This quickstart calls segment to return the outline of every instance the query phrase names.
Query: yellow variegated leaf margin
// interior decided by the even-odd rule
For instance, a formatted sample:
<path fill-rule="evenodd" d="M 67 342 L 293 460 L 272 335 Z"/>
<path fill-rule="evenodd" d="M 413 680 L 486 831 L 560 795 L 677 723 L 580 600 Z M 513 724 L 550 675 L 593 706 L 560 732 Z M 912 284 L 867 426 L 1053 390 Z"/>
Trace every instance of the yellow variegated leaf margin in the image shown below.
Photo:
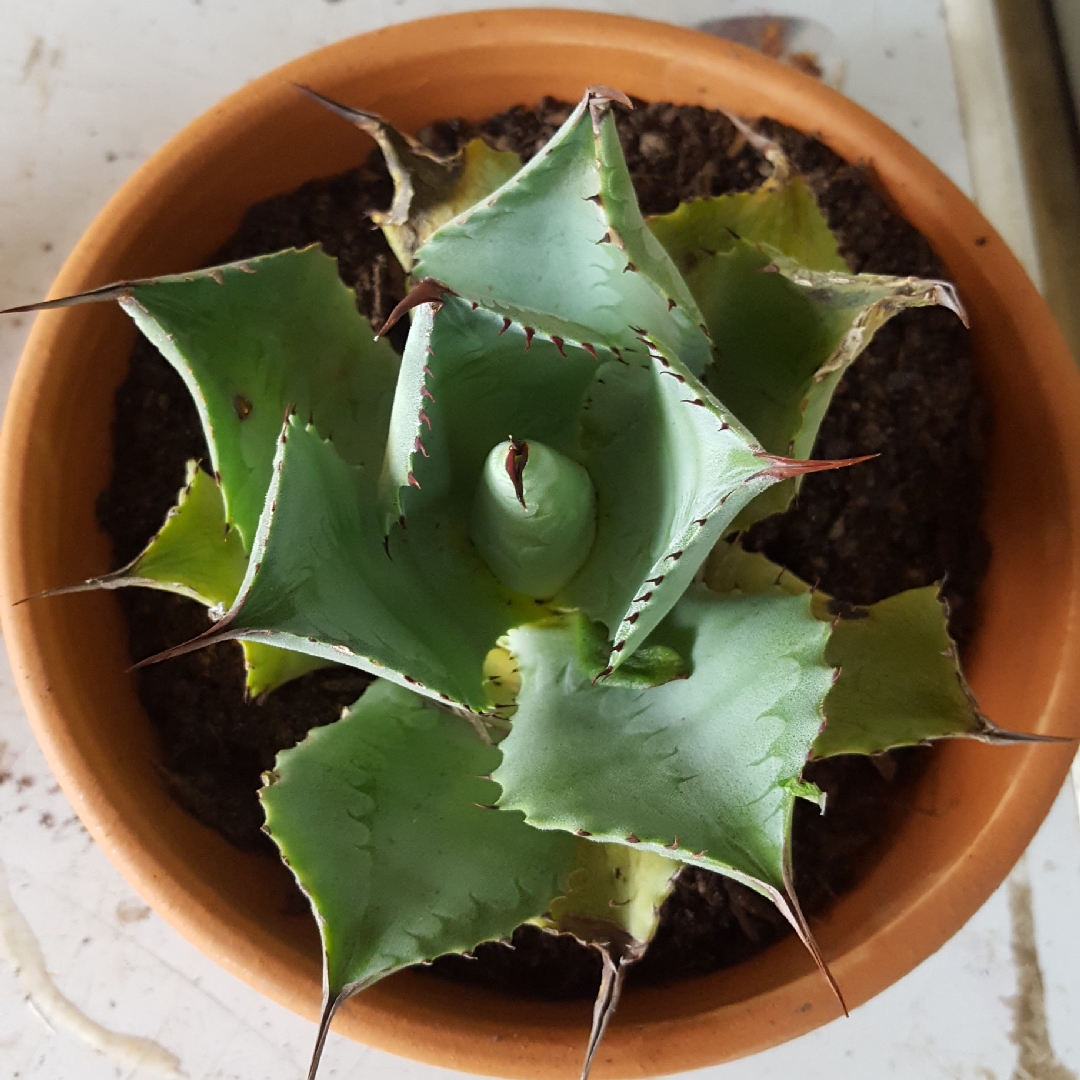
<path fill-rule="evenodd" d="M 552 901 L 548 915 L 540 924 L 571 935 L 586 943 L 603 945 L 619 956 L 638 958 L 655 935 L 663 902 L 670 893 L 682 864 L 674 859 L 626 845 L 605 843 L 582 838 L 577 843 L 577 861 L 566 892 Z"/>

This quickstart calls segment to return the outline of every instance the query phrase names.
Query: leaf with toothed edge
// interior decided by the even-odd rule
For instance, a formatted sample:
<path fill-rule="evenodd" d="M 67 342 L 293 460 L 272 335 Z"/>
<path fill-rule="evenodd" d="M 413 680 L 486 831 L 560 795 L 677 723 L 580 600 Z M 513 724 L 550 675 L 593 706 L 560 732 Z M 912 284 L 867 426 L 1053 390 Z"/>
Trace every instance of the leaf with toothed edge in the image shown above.
<path fill-rule="evenodd" d="M 642 264 L 659 268 L 653 277 L 679 279 L 669 261 L 650 256 L 644 237 L 656 247 L 637 212 L 611 118 L 604 110 L 594 130 L 588 95 L 545 151 L 482 205 L 437 232 L 419 254 L 417 273 L 461 295 L 457 306 L 470 302 L 504 320 L 503 327 L 525 326 L 526 345 L 546 330 L 563 353 L 591 335 L 590 350 L 605 362 L 583 407 L 580 451 L 568 454 L 585 467 L 597 489 L 598 530 L 593 552 L 578 575 L 555 598 L 560 605 L 579 606 L 608 626 L 615 640 L 610 665 L 616 668 L 673 604 L 720 533 L 735 526 L 740 511 L 767 488 L 786 480 L 752 459 L 741 476 L 715 469 L 718 438 L 702 429 L 713 423 L 760 456 L 760 447 L 725 407 L 694 381 L 677 349 L 665 351 L 661 336 L 633 329 L 635 352 L 617 347 L 618 362 L 632 370 L 647 349 L 652 378 L 673 383 L 666 391 L 637 378 L 636 401 L 611 389 L 632 380 L 616 369 L 600 337 L 578 322 L 573 326 L 544 322 L 536 313 L 556 311 L 564 318 L 563 302 L 578 303 L 578 293 L 566 289 L 565 259 L 575 251 L 572 241 L 557 230 L 576 218 L 579 231 L 591 215 L 616 215 Z M 384 490 L 390 520 L 400 515 L 405 500 L 415 497 L 417 455 L 429 453 L 425 428 L 431 421 L 424 395 L 432 395 L 426 357 L 416 355 L 407 391 L 398 395 Z M 541 255 L 514 259 L 519 282 L 506 266 L 485 262 L 484 250 L 519 243 L 519 235 Z M 636 445 L 626 437 L 626 418 L 636 411 L 657 422 Z M 533 310 L 506 307 L 498 298 L 506 288 L 528 285 Z M 690 405 L 714 414 L 695 431 L 679 407 Z M 559 273 L 543 270 L 542 259 L 559 250 Z M 603 188 L 598 205 L 579 190 L 582 184 Z M 493 361 L 486 377 L 495 382 L 504 374 Z M 684 459 L 711 466 L 697 471 L 682 467 Z M 545 211 L 530 227 L 530 216 L 546 198 Z M 689 445 L 689 456 L 670 451 L 673 430 L 679 451 Z M 600 316 L 625 310 L 599 303 Z M 594 250 L 581 265 L 596 269 Z M 497 437 L 522 434 L 504 427 Z M 699 478 L 712 477 L 712 492 Z M 476 402 L 469 415 L 485 412 Z"/>
<path fill-rule="evenodd" d="M 521 165 L 518 155 L 510 151 L 493 150 L 480 138 L 471 139 L 457 154 L 441 157 L 407 134 L 396 129 L 381 116 L 338 103 L 302 85 L 302 91 L 370 135 L 378 143 L 394 185 L 394 197 L 389 210 L 372 212 L 370 216 L 382 229 L 392 250 L 407 273 L 412 269 L 415 251 L 433 231 L 498 188 L 517 172 Z"/>
<path fill-rule="evenodd" d="M 340 281 L 335 261 L 314 247 L 300 251 L 292 250 L 212 269 L 129 284 L 119 302 L 183 378 L 198 408 L 214 471 L 220 478 L 228 517 L 249 552 L 270 479 L 271 462 L 283 418 L 290 407 L 311 420 L 324 437 L 333 437 L 341 454 L 349 464 L 379 469 L 399 360 L 387 342 L 373 341 L 368 323 L 356 311 L 354 294 Z"/>
<path fill-rule="evenodd" d="M 753 248 L 763 244 L 812 271 L 851 273 L 839 252 L 837 241 L 809 188 L 801 177 L 790 173 L 779 180 L 775 174 L 754 190 L 686 201 L 670 213 L 651 217 L 647 226 L 670 256 L 700 304 L 703 297 L 712 300 L 707 267 L 714 257 L 732 251 L 741 240 Z"/>
<path fill-rule="evenodd" d="M 614 640 L 608 665 L 617 669 L 675 604 L 713 545 L 751 499 L 780 479 L 769 472 L 770 463 L 734 417 L 679 363 L 651 350 L 644 363 L 609 360 L 601 365 L 582 414 L 583 461 L 597 490 L 597 531 L 593 550 L 580 572 L 556 598 L 561 605 L 580 608 L 607 626 Z"/>
<path fill-rule="evenodd" d="M 538 440 L 572 458 L 578 458 L 578 417 L 598 364 L 595 358 L 582 349 L 567 345 L 562 348 L 540 338 L 528 343 L 520 325 L 505 326 L 500 317 L 448 295 L 438 308 L 428 303 L 417 308 L 410 330 L 393 407 L 381 484 L 388 531 L 404 515 L 407 533 L 416 517 L 438 501 L 459 509 L 466 520 L 486 456 L 492 447 L 512 435 L 519 440 Z"/>
<path fill-rule="evenodd" d="M 313 1075 L 330 1020 L 343 1000 L 396 970 L 449 953 L 469 952 L 482 942 L 507 938 L 520 923 L 540 916 L 565 886 L 577 854 L 574 837 L 531 829 L 517 812 L 492 810 L 499 787 L 486 777 L 499 760 L 501 752 L 483 742 L 468 722 L 395 685 L 377 679 L 337 723 L 313 729 L 298 747 L 282 752 L 261 793 L 268 831 L 313 905 L 324 946 L 324 1006 L 312 1067 Z"/>
<path fill-rule="evenodd" d="M 1049 737 L 1025 735 L 999 728 L 981 714 L 961 671 L 956 645 L 948 633 L 948 610 L 937 585 L 912 589 L 867 606 L 841 604 L 810 586 L 763 556 L 726 543 L 718 545 L 706 568 L 705 581 L 713 590 L 753 595 L 775 587 L 791 595 L 810 595 L 814 616 L 832 627 L 824 658 L 840 672 L 823 705 L 827 722 L 811 748 L 815 758 L 849 754 L 871 754 L 941 738 L 964 737 L 995 743 L 1056 740 Z"/>
<path fill-rule="evenodd" d="M 507 634 L 522 680 L 510 734 L 500 744 L 504 760 L 493 775 L 504 791 L 498 805 L 521 810 L 536 828 L 585 832 L 595 841 L 622 844 L 703 867 L 740 881 L 771 899 L 796 930 L 829 979 L 792 892 L 790 862 L 791 818 L 798 780 L 823 721 L 822 704 L 835 676 L 823 655 L 830 628 L 812 616 L 810 597 L 774 590 L 755 596 L 720 596 L 694 584 L 653 636 L 691 660 L 690 677 L 648 689 L 611 688 L 592 681 L 579 666 L 571 623 L 523 626 Z"/>
<path fill-rule="evenodd" d="M 684 203 L 672 213 L 650 220 L 650 226 L 683 274 L 703 313 L 717 353 L 704 378 L 709 387 L 747 426 L 770 454 L 809 458 L 821 423 L 839 380 L 889 318 L 908 307 L 942 305 L 965 317 L 952 287 L 943 282 L 850 273 L 837 253 L 835 242 L 809 190 L 797 176 L 780 183 L 767 182 L 755 191 Z M 791 480 L 760 497 L 737 522 L 738 529 L 787 507 L 799 481 Z"/>
<path fill-rule="evenodd" d="M 498 585 L 452 520 L 439 515 L 439 507 L 414 519 L 386 542 L 375 480 L 365 470 L 346 465 L 333 445 L 295 418 L 286 423 L 278 448 L 271 485 L 248 570 L 235 605 L 209 634 L 165 655 L 173 655 L 220 640 L 239 639 L 275 645 L 352 666 L 479 711 L 490 708 L 483 687 L 483 659 L 505 629 L 539 613 L 534 601 L 516 598 Z"/>
<path fill-rule="evenodd" d="M 932 306 L 943 306 L 966 322 L 966 316 L 952 285 L 946 282 L 907 277 L 817 271 L 808 269 L 780 253 L 764 249 L 775 272 L 758 275 L 763 277 L 778 276 L 792 284 L 809 303 L 820 326 L 826 343 L 832 346 L 814 372 L 802 400 L 802 421 L 791 442 L 790 457 L 809 458 L 822 419 L 841 376 L 865 349 L 879 329 L 894 316 L 907 309 Z M 724 386 L 718 386 L 716 391 L 724 393 Z"/>
<path fill-rule="evenodd" d="M 245 575 L 248 559 L 237 532 L 227 524 L 220 486 L 192 460 L 188 462 L 185 486 L 163 525 L 141 554 L 118 571 L 74 585 L 47 591 L 43 596 L 135 586 L 177 593 L 197 601 L 212 609 L 225 610 L 233 603 Z M 326 665 L 328 661 L 249 642 L 243 642 L 247 694 L 256 698 L 301 675 Z"/>
<path fill-rule="evenodd" d="M 494 776 L 504 790 L 499 805 L 522 810 L 535 827 L 587 832 L 596 841 L 639 845 L 641 849 L 725 873 L 769 894 L 784 889 L 783 852 L 788 841 L 794 795 L 786 785 L 799 776 L 823 721 L 822 704 L 834 677 L 823 656 L 830 628 L 813 617 L 808 596 L 788 596 L 777 590 L 757 596 L 720 596 L 692 585 L 654 637 L 690 659 L 690 677 L 647 689 L 616 688 L 594 683 L 578 662 L 572 624 L 528 626 L 509 631 L 508 639 L 522 680 L 511 732 L 500 745 L 505 758 Z"/>
<path fill-rule="evenodd" d="M 416 250 L 440 227 L 465 211 L 509 180 L 521 168 L 521 160 L 515 152 L 493 150 L 480 137 L 467 142 L 460 152 L 456 171 L 450 184 L 429 192 L 418 189 L 412 203 L 407 224 L 397 225 L 386 222 L 381 225 L 392 249 L 406 271 L 412 270 Z"/>
<path fill-rule="evenodd" d="M 624 156 L 615 119 L 607 108 L 603 109 L 600 122 L 596 122 L 597 106 L 591 101 L 596 154 L 601 182 L 600 190 L 606 214 L 631 264 L 659 290 L 671 311 L 680 310 L 687 320 L 700 319 L 700 313 L 692 292 L 672 260 L 643 217 Z M 698 374 L 694 351 L 687 354 L 680 353 L 680 360 Z M 657 340 L 666 340 L 665 335 L 652 331 Z M 701 344 L 694 336 L 691 341 L 695 349 Z M 642 328 L 650 333 L 647 325 Z"/>
<path fill-rule="evenodd" d="M 550 338 L 639 354 L 644 351 L 636 336 L 644 330 L 694 372 L 702 372 L 710 359 L 710 342 L 700 327 L 702 320 L 692 297 L 665 252 L 646 233 L 617 144 L 613 117 L 595 92 L 589 92 L 548 144 L 521 171 L 485 200 L 436 231 L 417 253 L 416 278 L 434 278 L 462 297 Z"/>
<path fill-rule="evenodd" d="M 227 525 L 221 489 L 218 484 L 192 460 L 187 465 L 186 480 L 175 507 L 170 510 L 162 527 L 139 556 L 124 568 L 109 575 L 107 580 L 114 585 L 124 583 L 147 585 L 187 596 L 210 607 L 230 605 L 237 592 L 247 566 L 247 556 L 237 531 Z"/>
<path fill-rule="evenodd" d="M 170 509 L 163 525 L 140 554 L 125 566 L 111 573 L 76 584 L 53 589 L 41 594 L 46 596 L 132 586 L 142 586 L 183 595 L 208 607 L 224 608 L 230 605 L 237 594 L 247 566 L 247 556 L 240 536 L 227 524 L 221 489 L 212 477 L 199 468 L 197 461 L 188 461 L 185 482 L 175 506 Z"/>
<path fill-rule="evenodd" d="M 947 630 L 947 612 L 937 585 L 908 590 L 867 607 L 837 606 L 826 656 L 839 668 L 842 673 L 826 702 L 826 725 L 812 748 L 815 758 L 848 753 L 870 754 L 946 736 L 981 734 L 987 726 L 960 670 L 957 649 Z"/>
<path fill-rule="evenodd" d="M 409 535 L 431 505 L 446 506 L 445 521 L 457 514 L 463 528 L 488 450 L 508 436 L 541 441 L 585 467 L 596 489 L 597 536 L 581 571 L 552 599 L 561 607 L 579 607 L 611 629 L 614 642 L 608 663 L 616 669 L 674 604 L 715 541 L 756 493 L 779 481 L 772 462 L 715 399 L 682 365 L 651 351 L 645 360 L 631 363 L 602 348 L 589 352 L 575 345 L 528 338 L 521 327 L 447 293 L 439 306 L 420 305 L 412 323 L 394 405 L 381 488 L 386 523 L 394 539 Z"/>

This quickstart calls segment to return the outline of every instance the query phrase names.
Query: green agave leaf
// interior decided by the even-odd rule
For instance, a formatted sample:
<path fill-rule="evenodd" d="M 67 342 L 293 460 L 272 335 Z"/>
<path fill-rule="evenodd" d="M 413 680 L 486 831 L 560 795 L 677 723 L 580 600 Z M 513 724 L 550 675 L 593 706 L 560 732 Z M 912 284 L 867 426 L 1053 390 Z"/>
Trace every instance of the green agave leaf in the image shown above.
<path fill-rule="evenodd" d="M 813 383 L 806 395 L 803 423 L 793 440 L 791 457 L 808 457 L 822 419 L 841 376 L 864 350 L 878 330 L 896 314 L 909 308 L 940 306 L 948 308 L 966 323 L 966 316 L 953 286 L 947 282 L 910 277 L 824 272 L 808 269 L 778 252 L 772 252 L 771 264 L 779 275 L 802 291 L 826 329 L 836 340 L 836 345 L 813 374 Z"/>
<path fill-rule="evenodd" d="M 607 671 L 611 653 L 611 643 L 602 624 L 583 618 L 578 618 L 573 622 L 578 663 L 585 675 L 595 680 L 603 676 L 605 686 L 641 689 L 688 677 L 690 671 L 689 664 L 676 650 L 667 645 L 655 643 L 640 646 L 616 670 Z"/>
<path fill-rule="evenodd" d="M 210 607 L 226 608 L 237 594 L 247 566 L 247 555 L 237 532 L 227 524 L 220 486 L 194 460 L 187 463 L 185 485 L 161 528 L 141 553 L 127 565 L 113 572 L 73 585 L 51 590 L 41 595 L 59 595 L 76 592 L 136 586 L 149 587 L 186 596 Z"/>
<path fill-rule="evenodd" d="M 331 666 L 333 662 L 324 658 L 252 641 L 241 641 L 245 664 L 245 691 L 249 698 L 259 699 L 284 684 L 310 672 Z"/>
<path fill-rule="evenodd" d="M 189 596 L 211 607 L 229 605 L 235 596 L 246 569 L 247 557 L 239 535 L 226 521 L 221 488 L 215 481 L 192 461 L 187 464 L 186 482 L 176 505 L 169 513 L 163 526 L 131 564 L 108 577 L 117 583 L 127 577 L 134 584 L 146 584 Z"/>
<path fill-rule="evenodd" d="M 646 229 L 634 196 L 608 104 L 617 93 L 593 87 L 544 149 L 491 196 L 437 230 L 416 254 L 415 277 L 434 279 L 465 299 L 553 339 L 642 354 L 638 335 L 645 332 L 695 373 L 703 371 L 710 359 L 710 345 L 692 295 L 661 246 Z"/>
<path fill-rule="evenodd" d="M 469 547 L 466 535 L 436 513 L 421 515 L 389 539 L 384 536 L 376 479 L 364 469 L 350 466 L 314 428 L 294 418 L 286 424 L 279 443 L 272 482 L 247 573 L 235 604 L 210 633 L 164 655 L 175 655 L 219 640 L 240 639 L 286 648 L 367 670 L 427 694 L 485 712 L 490 706 L 483 688 L 483 659 L 507 627 L 542 613 L 534 602 L 516 598 L 502 589 Z"/>
<path fill-rule="evenodd" d="M 889 318 L 907 308 L 942 304 L 964 317 L 953 287 L 944 282 L 870 275 L 853 275 L 847 272 L 813 196 L 797 176 L 781 184 L 767 184 L 754 192 L 688 202 L 669 215 L 652 219 L 650 225 L 686 279 L 702 311 L 717 352 L 705 378 L 711 390 L 736 414 L 770 454 L 809 459 L 820 425 L 839 380 Z M 758 499 L 736 524 L 740 528 L 787 507 L 799 481 L 792 479 Z"/>
<path fill-rule="evenodd" d="M 912 589 L 867 606 L 840 604 L 824 593 L 812 592 L 807 584 L 759 554 L 746 552 L 736 544 L 719 544 L 706 570 L 705 580 L 711 588 L 724 593 L 734 589 L 751 596 L 774 586 L 790 594 L 810 595 L 815 616 L 833 627 L 825 653 L 826 661 L 840 672 L 825 701 L 826 724 L 811 748 L 815 759 L 849 753 L 869 754 L 946 737 L 970 737 L 989 742 L 1043 741 L 1040 737 L 1022 735 L 999 728 L 981 714 L 961 671 L 956 645 L 947 631 L 948 610 L 936 585 Z"/>
<path fill-rule="evenodd" d="M 48 591 L 47 595 L 135 586 L 147 587 L 178 593 L 223 613 L 235 600 L 247 568 L 248 558 L 237 531 L 228 524 L 220 486 L 193 461 L 188 462 L 185 486 L 161 529 L 138 557 L 120 570 L 79 584 Z M 251 642 L 242 642 L 246 673 L 246 692 L 252 697 L 260 697 L 292 679 L 328 664 L 326 660 Z"/>
<path fill-rule="evenodd" d="M 529 828 L 519 813 L 491 809 L 499 790 L 486 776 L 499 761 L 499 750 L 483 743 L 468 721 L 442 710 L 415 694 L 381 680 L 374 682 L 338 723 L 312 730 L 298 747 L 282 752 L 261 796 L 269 832 L 313 905 L 324 946 L 324 1008 L 312 1066 L 313 1074 L 332 1015 L 346 998 L 399 969 L 451 952 L 469 952 L 481 942 L 508 937 L 518 924 L 541 915 L 564 888 L 578 852 L 572 836 Z"/>
<path fill-rule="evenodd" d="M 388 211 L 372 213 L 371 217 L 382 229 L 391 248 L 406 271 L 412 270 L 416 250 L 432 232 L 495 190 L 512 177 L 521 166 L 520 158 L 514 152 L 493 150 L 480 138 L 471 140 L 455 155 L 441 157 L 409 135 L 398 130 L 379 115 L 343 105 L 305 87 L 300 88 L 310 96 L 374 138 L 383 154 L 394 185 L 394 198 Z"/>
<path fill-rule="evenodd" d="M 482 139 L 476 138 L 469 141 L 452 161 L 445 183 L 431 189 L 414 183 L 414 194 L 410 208 L 409 220 L 404 224 L 380 223 L 392 249 L 406 271 L 412 270 L 416 251 L 434 231 L 469 208 L 509 180 L 522 166 L 517 153 L 493 150 Z"/>
<path fill-rule="evenodd" d="M 592 555 L 557 600 L 565 606 L 578 607 L 610 628 L 614 641 L 608 665 L 616 670 L 675 605 L 716 541 L 754 497 L 782 479 L 782 474 L 739 424 L 683 365 L 652 350 L 646 363 L 603 362 L 580 417 L 584 462 L 597 492 L 597 533 Z"/>
<path fill-rule="evenodd" d="M 393 542 L 412 536 L 438 507 L 443 529 L 465 537 L 473 495 L 488 451 L 507 437 L 540 441 L 584 466 L 597 492 L 596 540 L 583 568 L 553 600 L 560 607 L 579 607 L 611 629 L 614 643 L 607 663 L 616 670 L 676 602 L 717 539 L 754 496 L 782 478 L 775 465 L 685 367 L 654 350 L 630 363 L 607 350 L 533 339 L 521 326 L 449 294 L 438 304 L 421 304 L 413 318 L 393 410 L 381 488 L 387 529 L 394 521 Z M 522 609 L 528 621 L 544 615 L 535 607 Z M 463 540 L 462 557 L 477 557 Z"/>
<path fill-rule="evenodd" d="M 826 702 L 826 725 L 812 748 L 815 758 L 850 753 L 867 754 L 947 736 L 984 734 L 988 727 L 961 672 L 956 646 L 947 631 L 947 611 L 936 586 L 912 589 L 866 607 L 843 607 L 838 612 L 825 656 L 842 671 Z"/>
<path fill-rule="evenodd" d="M 716 345 L 716 359 L 705 377 L 710 388 L 745 423 L 766 449 L 775 454 L 794 456 L 796 438 L 803 429 L 803 406 L 815 386 L 814 376 L 834 351 L 857 311 L 834 313 L 817 309 L 810 296 L 782 274 L 763 272 L 771 263 L 773 248 L 763 249 L 755 238 L 743 239 L 731 229 L 741 224 L 738 206 L 728 205 L 737 195 L 684 203 L 671 214 L 650 223 L 693 289 Z M 757 194 L 756 208 L 768 207 L 770 200 L 783 201 L 783 191 Z M 771 238 L 776 232 L 770 228 L 762 230 Z"/>
<path fill-rule="evenodd" d="M 671 213 L 650 218 L 648 226 L 683 273 L 693 273 L 711 256 L 730 250 L 741 240 L 751 245 L 766 245 L 810 270 L 848 273 L 848 268 L 839 252 L 837 242 L 805 181 L 795 173 L 781 177 L 772 177 L 754 190 L 683 202 Z"/>
<path fill-rule="evenodd" d="M 776 589 L 754 596 L 720 596 L 693 585 L 655 636 L 691 660 L 691 676 L 648 689 L 615 688 L 593 681 L 579 665 L 573 623 L 519 627 L 507 635 L 522 678 L 511 732 L 501 744 L 503 762 L 492 776 L 504 789 L 498 805 L 521 810 L 535 827 L 587 833 L 595 840 L 621 844 L 699 865 L 741 880 L 782 904 L 787 887 L 786 859 L 794 794 L 789 784 L 799 777 L 823 721 L 822 705 L 834 676 L 823 655 L 830 628 L 813 617 L 808 595 L 789 596 Z"/>
<path fill-rule="evenodd" d="M 269 483 L 271 466 L 283 416 L 292 407 L 312 419 L 350 464 L 376 470 L 381 462 L 399 360 L 387 343 L 373 341 L 368 323 L 356 312 L 354 295 L 339 280 L 335 261 L 313 247 L 181 275 L 126 282 L 48 304 L 52 307 L 116 298 L 184 379 L 198 407 L 219 484 L 189 468 L 189 486 L 159 534 L 133 563 L 117 572 L 61 591 L 139 584 L 180 592 L 213 607 L 226 608 L 235 601 Z M 257 696 L 328 662 L 327 658 L 291 657 L 274 647 L 245 645 L 248 692 Z"/>
<path fill-rule="evenodd" d="M 387 342 L 373 341 L 370 328 L 356 309 L 354 296 L 339 279 L 335 261 L 314 247 L 300 251 L 292 250 L 213 269 L 118 285 L 121 305 L 185 380 L 198 408 L 210 451 L 212 468 L 220 478 L 228 518 L 250 552 L 269 483 L 275 447 L 285 413 L 292 409 L 313 422 L 323 437 L 331 438 L 348 464 L 378 469 L 381 462 L 399 361 Z"/>
<path fill-rule="evenodd" d="M 502 318 L 450 295 L 440 305 L 422 304 L 414 313 L 393 406 L 381 485 L 387 531 L 404 516 L 408 529 L 432 507 L 441 504 L 458 509 L 463 521 L 467 520 L 481 471 L 490 449 L 508 437 L 539 441 L 579 461 L 579 414 L 596 374 L 598 360 L 584 350 L 567 344 L 562 349 L 543 339 L 529 340 L 520 325 L 504 325 Z"/>

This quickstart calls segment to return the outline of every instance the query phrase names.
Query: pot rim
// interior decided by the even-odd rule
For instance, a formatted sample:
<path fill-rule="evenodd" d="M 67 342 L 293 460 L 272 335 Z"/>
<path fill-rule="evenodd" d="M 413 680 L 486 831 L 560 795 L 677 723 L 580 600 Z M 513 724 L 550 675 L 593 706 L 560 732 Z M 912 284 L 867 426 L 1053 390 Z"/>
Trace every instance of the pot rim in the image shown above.
<path fill-rule="evenodd" d="M 126 249 L 143 205 L 197 172 L 241 134 L 294 104 L 290 82 L 313 84 L 330 93 L 364 73 L 371 81 L 404 66 L 412 81 L 385 111 L 391 114 L 423 89 L 425 64 L 456 68 L 465 80 L 471 57 L 530 49 L 542 62 L 557 49 L 566 62 L 549 76 L 554 93 L 585 66 L 640 98 L 668 78 L 681 89 L 670 100 L 769 115 L 817 136 L 848 161 L 867 160 L 905 216 L 938 245 L 949 242 L 949 270 L 958 281 L 984 282 L 990 299 L 1015 315 L 1005 328 L 1023 337 L 1030 390 L 1042 403 L 1063 487 L 1051 543 L 1061 595 L 1053 625 L 1063 628 L 1055 655 L 1046 660 L 1034 730 L 1080 733 L 1080 718 L 1069 707 L 1080 696 L 1080 542 L 1080 379 L 1045 304 L 995 231 L 945 176 L 892 130 L 837 93 L 793 69 L 732 43 L 689 30 L 628 17 L 549 8 L 471 12 L 399 24 L 335 44 L 300 58 L 245 86 L 184 128 L 136 172 L 102 210 L 65 263 L 49 295 L 62 295 L 105 282 L 92 279 L 105 249 Z M 18 368 L 0 440 L 0 505 L 3 509 L 0 612 L 20 695 L 50 766 L 95 840 L 143 897 L 192 943 L 261 992 L 313 1019 L 320 985 L 317 966 L 301 946 L 290 946 L 184 870 L 88 761 L 51 685 L 40 622 L 31 605 L 11 607 L 30 591 L 34 558 L 22 515 L 35 497 L 28 455 L 36 407 L 50 396 L 50 364 L 80 314 L 69 310 L 39 315 Z M 1023 747 L 992 752 L 1013 755 L 1011 773 L 955 861 L 936 872 L 904 910 L 867 908 L 855 892 L 815 925 L 850 1006 L 860 1004 L 899 978 L 943 944 L 987 898 L 1025 848 L 1068 773 L 1071 747 Z M 628 995 L 597 1058 L 596 1076 L 642 1076 L 695 1068 L 753 1052 L 804 1033 L 838 1014 L 826 988 L 794 941 L 788 941 L 729 973 L 687 980 L 666 993 L 648 988 Z M 386 980 L 342 1009 L 336 1029 L 382 1049 L 451 1068 L 520 1077 L 576 1075 L 589 1012 L 581 1003 L 537 1005 L 528 1016 L 518 1003 L 500 1004 L 488 995 L 407 973 Z M 983 768 L 987 747 L 942 746 L 936 773 Z M 991 657 L 980 636 L 974 650 L 975 680 L 992 680 Z M 864 920 L 859 935 L 837 927 L 847 918 Z M 621 65 L 626 77 L 616 82 L 603 76 Z M 995 584 L 990 601 L 1012 594 Z"/>

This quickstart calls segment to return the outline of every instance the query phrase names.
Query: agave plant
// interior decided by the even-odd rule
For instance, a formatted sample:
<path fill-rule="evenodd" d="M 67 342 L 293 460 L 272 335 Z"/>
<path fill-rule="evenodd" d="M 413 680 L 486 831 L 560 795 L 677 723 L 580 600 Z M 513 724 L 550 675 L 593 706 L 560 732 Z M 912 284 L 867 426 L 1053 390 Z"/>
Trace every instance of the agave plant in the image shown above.
<path fill-rule="evenodd" d="M 139 585 L 182 593 L 207 605 L 210 629 L 155 660 L 230 639 L 242 643 L 254 695 L 328 662 L 354 666 L 377 677 L 341 718 L 280 755 L 261 792 L 267 828 L 311 902 L 323 938 L 325 998 L 312 1075 L 333 1013 L 350 996 L 399 969 L 503 938 L 528 920 L 596 947 L 605 961 L 584 1072 L 618 999 L 624 969 L 644 953 L 677 873 L 688 864 L 736 879 L 773 901 L 826 971 L 796 900 L 790 856 L 794 800 L 825 801 L 802 773 L 810 758 L 880 751 L 943 737 L 1013 740 L 981 715 L 962 675 L 937 588 L 913 589 L 865 608 L 839 604 L 733 540 L 750 524 L 789 505 L 804 474 L 863 461 L 813 461 L 814 438 L 838 381 L 885 320 L 903 308 L 940 304 L 964 314 L 947 282 L 850 274 L 811 193 L 775 145 L 744 129 L 773 170 L 757 191 L 691 202 L 646 222 L 635 200 L 611 109 L 624 95 L 595 86 L 528 164 L 475 140 L 454 157 L 439 157 L 376 116 L 319 99 L 378 139 L 395 182 L 394 204 L 377 219 L 416 286 L 389 319 L 411 318 L 403 356 L 370 329 L 328 255 L 308 247 L 187 274 L 126 282 L 38 307 L 115 298 L 185 380 L 199 410 L 211 460 L 190 464 L 187 484 L 158 534 L 129 566 L 62 591 Z"/>

